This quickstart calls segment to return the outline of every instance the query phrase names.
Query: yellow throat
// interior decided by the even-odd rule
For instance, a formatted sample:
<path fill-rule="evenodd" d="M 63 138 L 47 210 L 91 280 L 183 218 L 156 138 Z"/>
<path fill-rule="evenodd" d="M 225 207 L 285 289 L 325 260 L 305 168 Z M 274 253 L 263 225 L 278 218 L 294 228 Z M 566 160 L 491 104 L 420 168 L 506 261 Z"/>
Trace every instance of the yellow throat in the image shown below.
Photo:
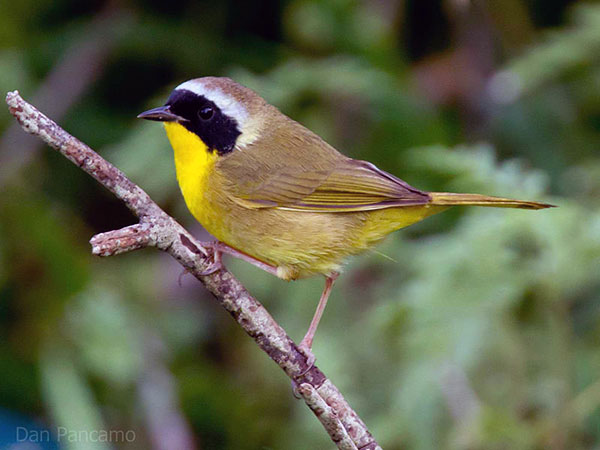
<path fill-rule="evenodd" d="M 208 176 L 212 170 L 218 157 L 217 151 L 209 152 L 205 143 L 195 134 L 189 131 L 183 126 L 173 121 L 164 123 L 168 139 L 173 147 L 175 164 L 178 182 L 185 201 L 188 207 L 197 220 L 203 222 L 203 206 L 204 194 L 207 188 Z"/>

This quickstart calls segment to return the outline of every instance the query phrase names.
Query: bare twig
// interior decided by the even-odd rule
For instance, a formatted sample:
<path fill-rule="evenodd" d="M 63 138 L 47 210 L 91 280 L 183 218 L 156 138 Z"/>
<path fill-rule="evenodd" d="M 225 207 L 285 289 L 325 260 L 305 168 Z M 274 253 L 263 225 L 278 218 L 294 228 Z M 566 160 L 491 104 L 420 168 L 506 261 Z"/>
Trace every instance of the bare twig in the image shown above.
<path fill-rule="evenodd" d="M 162 210 L 142 189 L 128 179 L 122 172 L 102 158 L 89 147 L 72 136 L 27 102 L 16 91 L 7 94 L 6 101 L 12 114 L 26 131 L 39 137 L 97 180 L 122 201 L 139 219 L 139 223 L 122 229 L 96 235 L 91 240 L 93 254 L 108 256 L 149 246 L 153 246 L 168 253 L 204 284 L 217 300 L 234 318 L 243 329 L 296 384 L 298 392 L 322 424 L 333 441 L 339 449 L 372 450 L 380 448 L 360 418 L 349 405 L 333 383 L 315 366 L 309 368 L 306 358 L 291 339 L 260 303 L 250 295 L 237 279 L 226 268 L 208 275 L 203 275 L 211 261 L 211 251 L 205 248 L 179 224 Z"/>

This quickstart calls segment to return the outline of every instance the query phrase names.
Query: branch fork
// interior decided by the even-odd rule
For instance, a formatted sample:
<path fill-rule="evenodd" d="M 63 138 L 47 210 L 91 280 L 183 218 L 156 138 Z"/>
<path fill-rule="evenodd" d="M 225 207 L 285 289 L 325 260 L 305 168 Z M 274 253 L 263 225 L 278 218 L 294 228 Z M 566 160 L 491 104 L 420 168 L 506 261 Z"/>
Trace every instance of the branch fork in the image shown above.
<path fill-rule="evenodd" d="M 89 147 L 69 134 L 34 107 L 22 99 L 17 91 L 7 93 L 6 100 L 10 111 L 25 131 L 40 138 L 98 181 L 126 205 L 139 219 L 139 223 L 116 230 L 98 234 L 91 238 L 92 253 L 99 256 L 111 256 L 147 247 L 155 247 L 169 254 L 205 285 L 218 301 L 267 355 L 293 380 L 297 392 L 316 416 L 338 449 L 349 450 L 374 450 L 381 449 L 360 418 L 347 402 L 334 384 L 315 365 L 309 365 L 306 357 L 281 327 L 258 301 L 252 297 L 237 279 L 225 268 L 209 273 L 213 260 L 213 250 L 205 247 L 177 222 L 163 211 L 142 189 L 127 178 L 121 171 L 98 155 Z"/>

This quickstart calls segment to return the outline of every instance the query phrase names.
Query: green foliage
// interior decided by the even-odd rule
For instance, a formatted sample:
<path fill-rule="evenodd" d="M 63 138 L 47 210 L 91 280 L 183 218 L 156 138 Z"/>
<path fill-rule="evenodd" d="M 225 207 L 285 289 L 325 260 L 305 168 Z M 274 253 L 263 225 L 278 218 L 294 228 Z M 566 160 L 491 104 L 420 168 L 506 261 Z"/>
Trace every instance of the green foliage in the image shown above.
<path fill-rule="evenodd" d="M 227 75 L 257 90 L 269 101 L 349 155 L 372 161 L 423 190 L 475 192 L 544 201 L 560 206 L 546 211 L 455 208 L 393 235 L 373 251 L 352 260 L 336 286 L 314 343 L 317 363 L 332 378 L 386 449 L 517 450 L 598 448 L 600 444 L 600 149 L 600 7 L 578 1 L 567 10 L 539 1 L 505 0 L 499 4 L 528 32 L 520 34 L 481 1 L 466 21 L 453 2 L 436 13 L 446 21 L 434 22 L 434 14 L 419 15 L 419 2 L 361 2 L 352 0 L 267 2 L 259 9 L 243 2 L 116 2 L 111 6 L 63 1 L 13 2 L 0 7 L 0 89 L 19 89 L 28 100 L 48 79 L 49 71 L 86 36 L 114 42 L 97 68 L 96 78 L 59 122 L 121 169 L 201 239 L 208 238 L 185 209 L 175 179 L 171 151 L 160 125 L 134 122 L 136 113 L 161 103 L 175 84 L 197 75 Z M 90 179 L 47 150 L 33 149 L 31 161 L 0 184 L 0 409 L 41 418 L 49 428 L 136 430 L 136 442 L 111 444 L 110 448 L 153 448 L 153 434 L 167 435 L 165 421 L 153 421 L 151 414 L 167 412 L 183 419 L 201 449 L 281 449 L 332 448 L 331 442 L 303 404 L 293 400 L 288 381 L 196 283 L 171 259 L 151 250 L 101 260 L 91 257 L 87 243 L 92 234 L 131 224 L 131 215 Z M 322 288 L 321 278 L 287 284 L 239 261 L 227 260 L 227 264 L 296 340 L 304 334 Z M 13 162 L 11 153 L 30 150 L 5 141 L 0 152 L 0 165 Z M 489 54 L 463 57 L 484 48 L 485 38 L 491 39 L 498 58 L 481 68 Z M 559 19 L 546 29 L 540 11 Z M 97 30 L 98 14 L 115 21 Z M 90 449 L 89 442 L 74 442 L 65 448 Z M 6 113 L 0 121 L 5 130 L 13 121 Z M 429 79 L 446 96 L 427 89 Z M 485 84 L 472 74 L 485 73 Z M 69 80 L 54 89 L 69 89 Z"/>
<path fill-rule="evenodd" d="M 600 48 L 600 36 L 598 32 L 600 25 L 600 10 L 597 5 L 589 4 L 582 4 L 573 11 L 573 24 L 565 29 L 554 33 L 544 42 L 508 64 L 506 71 L 496 76 L 501 79 L 508 76 L 520 93 L 526 93 L 546 85 L 549 81 L 572 74 L 598 64 L 599 59 L 598 52 Z"/>

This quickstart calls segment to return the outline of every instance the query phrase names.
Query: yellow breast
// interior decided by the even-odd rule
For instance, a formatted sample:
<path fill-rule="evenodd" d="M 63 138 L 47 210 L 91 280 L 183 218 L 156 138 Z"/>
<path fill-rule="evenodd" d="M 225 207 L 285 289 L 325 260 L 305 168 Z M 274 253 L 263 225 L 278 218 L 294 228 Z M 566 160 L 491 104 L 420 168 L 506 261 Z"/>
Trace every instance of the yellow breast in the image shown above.
<path fill-rule="evenodd" d="M 222 239 L 219 232 L 221 224 L 219 211 L 215 211 L 215 205 L 211 205 L 208 194 L 210 185 L 211 174 L 219 155 L 215 151 L 210 152 L 202 140 L 195 134 L 189 131 L 180 124 L 172 122 L 165 122 L 165 127 L 169 140 L 173 148 L 177 177 L 180 188 L 187 206 L 196 219 L 210 232 L 218 238 Z"/>

